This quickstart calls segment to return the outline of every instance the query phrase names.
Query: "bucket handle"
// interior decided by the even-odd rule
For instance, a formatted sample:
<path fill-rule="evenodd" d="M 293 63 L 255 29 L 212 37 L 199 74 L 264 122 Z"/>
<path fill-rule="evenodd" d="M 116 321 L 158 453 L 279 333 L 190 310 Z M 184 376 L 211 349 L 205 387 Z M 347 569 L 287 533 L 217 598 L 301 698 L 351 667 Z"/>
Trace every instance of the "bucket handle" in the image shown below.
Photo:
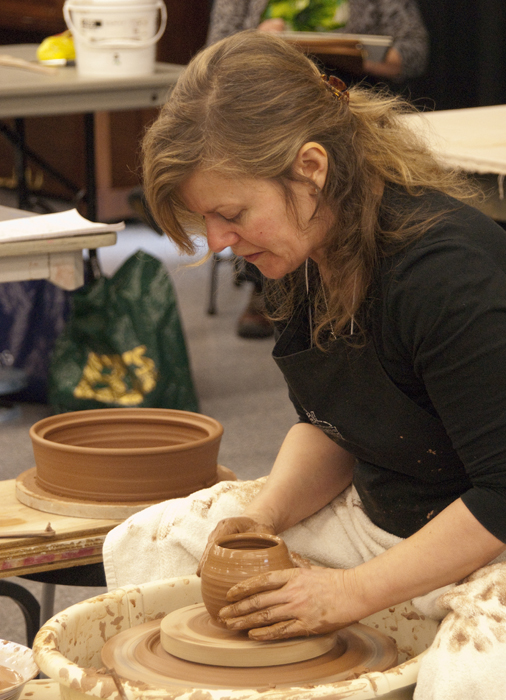
<path fill-rule="evenodd" d="M 145 48 L 157 43 L 165 31 L 167 20 L 167 10 L 165 4 L 162 0 L 157 0 L 154 8 L 160 10 L 160 25 L 155 35 L 147 40 L 142 41 L 126 39 L 116 39 L 112 40 L 106 39 L 100 40 L 91 40 L 84 36 L 80 35 L 78 29 L 74 24 L 71 17 L 71 2 L 66 0 L 63 7 L 63 13 L 65 21 L 72 35 L 78 35 L 80 40 L 85 44 L 91 47 L 110 48 Z M 104 8 L 99 8 L 101 12 L 108 11 Z M 127 9 L 135 9 L 132 5 Z M 112 8 L 116 13 L 118 8 Z"/>

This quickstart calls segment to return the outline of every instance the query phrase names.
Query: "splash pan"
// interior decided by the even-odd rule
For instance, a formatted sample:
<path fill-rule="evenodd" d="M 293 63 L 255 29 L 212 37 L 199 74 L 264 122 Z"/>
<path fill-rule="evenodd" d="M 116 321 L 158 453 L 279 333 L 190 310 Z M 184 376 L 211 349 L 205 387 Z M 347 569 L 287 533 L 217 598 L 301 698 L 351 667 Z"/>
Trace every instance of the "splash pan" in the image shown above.
<path fill-rule="evenodd" d="M 153 622 L 180 608 L 202 602 L 199 579 L 194 576 L 122 588 L 72 606 L 47 622 L 38 633 L 34 643 L 35 660 L 43 672 L 59 683 L 62 700 L 84 700 L 95 697 L 117 700 L 118 691 L 112 677 L 106 671 L 101 656 L 104 644 L 120 633 L 138 626 Z M 344 697 L 365 700 L 378 697 L 405 700 L 411 699 L 422 654 L 432 643 L 437 627 L 436 621 L 421 618 L 410 604 L 406 603 L 376 614 L 360 622 L 395 639 L 401 663 L 389 670 L 360 673 L 360 669 L 356 669 L 355 677 L 331 682 L 298 682 L 280 687 L 266 685 L 259 668 L 258 680 L 248 688 L 232 687 L 226 683 L 205 685 L 183 680 L 161 684 L 122 678 L 122 685 L 129 700 L 165 700 L 170 697 L 216 700 L 319 700 L 326 698 Z"/>

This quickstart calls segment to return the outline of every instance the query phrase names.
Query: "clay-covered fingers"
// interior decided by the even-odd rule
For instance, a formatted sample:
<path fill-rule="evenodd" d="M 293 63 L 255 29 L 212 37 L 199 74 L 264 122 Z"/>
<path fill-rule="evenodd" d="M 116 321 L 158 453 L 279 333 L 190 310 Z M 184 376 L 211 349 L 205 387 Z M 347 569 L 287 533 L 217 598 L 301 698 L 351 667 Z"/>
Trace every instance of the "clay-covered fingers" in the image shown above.
<path fill-rule="evenodd" d="M 219 613 L 219 619 L 231 630 L 249 630 L 256 628 L 272 625 L 276 623 L 292 620 L 293 616 L 289 611 L 284 601 L 284 596 L 276 591 L 270 592 L 257 593 L 251 596 L 238 602 L 221 609 Z"/>
<path fill-rule="evenodd" d="M 255 519 L 248 516 L 238 516 L 225 519 L 219 522 L 209 536 L 206 547 L 198 565 L 196 574 L 200 576 L 203 565 L 207 558 L 209 551 L 216 540 L 220 537 L 232 534 L 243 533 L 275 534 L 274 528 L 270 523 Z"/>
<path fill-rule="evenodd" d="M 268 572 L 247 579 L 233 586 L 227 593 L 227 599 L 232 603 L 219 611 L 219 618 L 230 630 L 244 630 L 267 625 L 282 621 L 290 620 L 293 616 L 284 608 L 286 601 L 286 595 L 283 588 L 290 578 L 294 569 L 287 569 L 278 571 Z"/>
<path fill-rule="evenodd" d="M 258 641 L 270 641 L 282 639 L 289 639 L 295 637 L 310 636 L 315 633 L 305 628 L 301 621 L 293 618 L 288 620 L 276 623 L 267 627 L 261 627 L 248 630 L 248 636 L 252 639 Z"/>
<path fill-rule="evenodd" d="M 290 579 L 296 569 L 283 569 L 285 570 L 272 571 L 263 573 L 244 580 L 236 584 L 227 591 L 227 600 L 233 603 L 240 602 L 235 605 L 229 607 L 235 610 L 245 610 L 253 604 L 250 597 L 262 593 L 281 589 Z M 271 596 L 268 602 L 273 604 L 273 597 Z M 262 603 L 266 598 L 262 598 Z"/>
<path fill-rule="evenodd" d="M 250 637 L 257 639 L 277 639 L 305 635 L 321 634 L 340 629 L 356 621 L 352 611 L 354 606 L 344 582 L 344 571 L 312 566 L 312 569 L 298 568 L 266 573 L 246 580 L 237 584 L 228 592 L 227 598 L 232 604 L 220 609 L 219 616 L 229 630 L 255 630 L 249 632 Z"/>

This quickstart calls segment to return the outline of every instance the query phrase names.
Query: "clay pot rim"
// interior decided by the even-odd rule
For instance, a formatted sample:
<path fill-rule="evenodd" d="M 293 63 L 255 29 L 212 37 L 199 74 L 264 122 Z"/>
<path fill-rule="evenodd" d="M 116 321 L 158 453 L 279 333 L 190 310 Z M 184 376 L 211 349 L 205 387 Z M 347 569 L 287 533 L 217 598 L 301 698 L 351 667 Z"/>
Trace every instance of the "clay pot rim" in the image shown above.
<path fill-rule="evenodd" d="M 30 427 L 29 434 L 32 441 L 43 448 L 50 448 L 57 451 L 92 455 L 104 454 L 125 455 L 142 455 L 162 453 L 183 452 L 203 447 L 220 439 L 224 431 L 223 425 L 219 421 L 204 414 L 174 409 L 148 408 L 105 408 L 70 412 L 50 416 L 38 421 Z M 117 418 L 125 418 L 126 422 L 136 419 L 141 423 L 158 422 L 165 422 L 169 425 L 176 425 L 183 426 L 188 423 L 184 419 L 190 418 L 196 423 L 198 428 L 208 430 L 208 435 L 202 438 L 183 443 L 150 447 L 123 448 L 89 447 L 61 443 L 45 438 L 45 433 L 49 430 L 56 427 L 64 427 L 70 424 L 75 425 L 100 422 L 120 422 Z"/>
<path fill-rule="evenodd" d="M 223 535 L 217 538 L 214 543 L 215 547 L 221 547 L 221 549 L 229 549 L 233 550 L 233 548 L 228 548 L 223 546 L 224 543 L 237 541 L 238 540 L 265 540 L 274 543 L 272 549 L 279 546 L 286 546 L 283 540 L 279 536 L 268 533 L 256 533 L 248 532 L 246 533 L 235 533 Z M 257 551 L 260 551 L 265 548 L 262 548 Z M 252 552 L 257 550 L 248 550 Z"/>

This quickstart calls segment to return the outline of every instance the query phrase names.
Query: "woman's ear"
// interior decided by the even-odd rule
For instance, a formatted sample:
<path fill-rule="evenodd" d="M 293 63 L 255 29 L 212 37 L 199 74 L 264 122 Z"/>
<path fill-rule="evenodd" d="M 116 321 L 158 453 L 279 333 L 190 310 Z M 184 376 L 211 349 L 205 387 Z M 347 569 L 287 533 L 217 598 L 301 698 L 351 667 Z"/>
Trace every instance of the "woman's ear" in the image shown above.
<path fill-rule="evenodd" d="M 325 148 L 316 142 L 307 142 L 299 150 L 294 162 L 294 171 L 299 174 L 312 180 L 317 188 L 321 190 L 325 183 L 328 170 L 328 156 Z"/>

